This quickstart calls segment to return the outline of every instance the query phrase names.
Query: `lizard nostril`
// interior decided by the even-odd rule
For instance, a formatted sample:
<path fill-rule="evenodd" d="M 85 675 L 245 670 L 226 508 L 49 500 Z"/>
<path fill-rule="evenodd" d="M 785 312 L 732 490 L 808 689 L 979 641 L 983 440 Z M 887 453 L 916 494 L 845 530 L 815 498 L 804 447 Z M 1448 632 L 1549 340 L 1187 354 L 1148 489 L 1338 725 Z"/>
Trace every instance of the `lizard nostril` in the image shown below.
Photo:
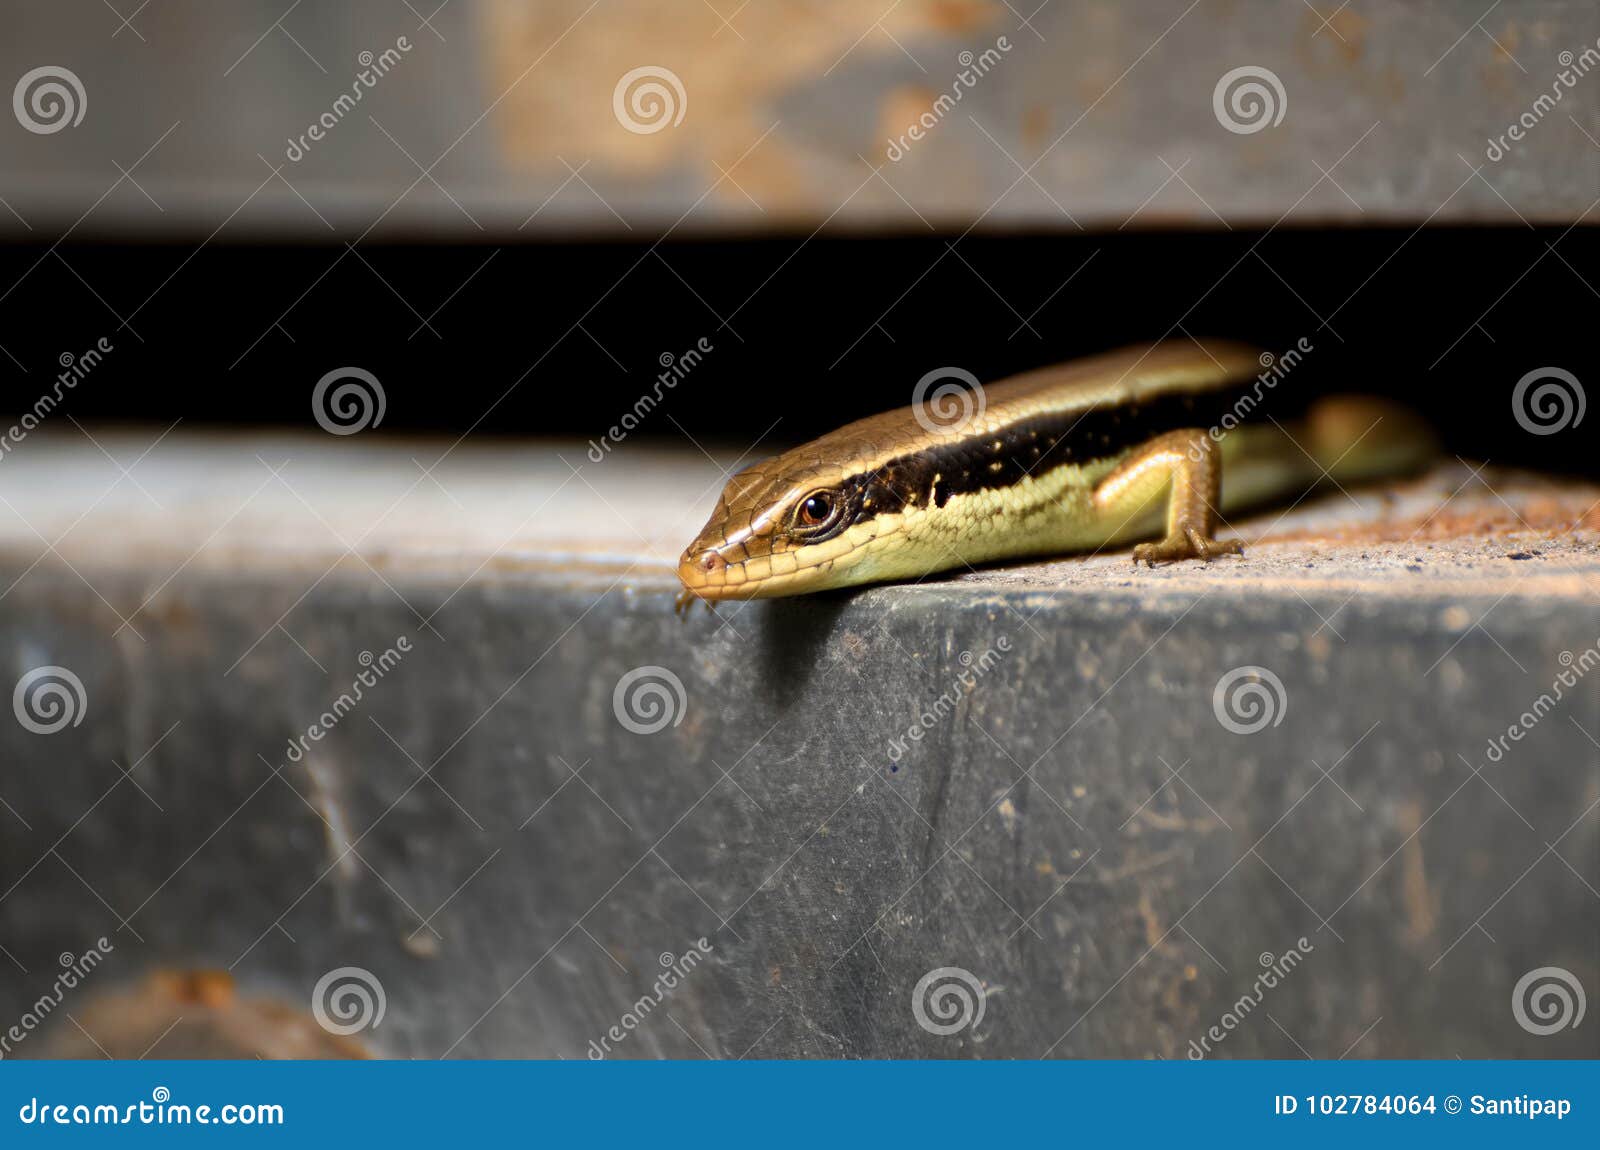
<path fill-rule="evenodd" d="M 714 551 L 707 550 L 699 557 L 698 564 L 702 569 L 709 572 L 718 570 L 726 566 L 726 561 Z"/>

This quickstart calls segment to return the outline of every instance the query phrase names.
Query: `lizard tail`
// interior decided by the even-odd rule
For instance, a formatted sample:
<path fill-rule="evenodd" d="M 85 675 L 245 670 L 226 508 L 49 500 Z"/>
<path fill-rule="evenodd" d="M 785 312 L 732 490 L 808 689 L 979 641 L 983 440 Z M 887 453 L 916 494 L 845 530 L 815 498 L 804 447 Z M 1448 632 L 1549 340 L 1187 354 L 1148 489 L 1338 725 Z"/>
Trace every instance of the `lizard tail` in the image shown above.
<path fill-rule="evenodd" d="M 1342 394 L 1317 400 L 1301 420 L 1247 424 L 1224 437 L 1223 511 L 1233 513 L 1304 495 L 1310 487 L 1330 481 L 1343 485 L 1412 473 L 1425 467 L 1437 454 L 1437 442 L 1431 428 L 1411 410 L 1384 398 Z"/>
<path fill-rule="evenodd" d="M 1308 451 L 1336 483 L 1357 482 L 1414 472 L 1424 467 L 1439 452 L 1436 437 L 1427 423 L 1412 410 L 1384 398 L 1356 395 L 1337 395 L 1317 401 L 1308 412 L 1305 423 Z"/>

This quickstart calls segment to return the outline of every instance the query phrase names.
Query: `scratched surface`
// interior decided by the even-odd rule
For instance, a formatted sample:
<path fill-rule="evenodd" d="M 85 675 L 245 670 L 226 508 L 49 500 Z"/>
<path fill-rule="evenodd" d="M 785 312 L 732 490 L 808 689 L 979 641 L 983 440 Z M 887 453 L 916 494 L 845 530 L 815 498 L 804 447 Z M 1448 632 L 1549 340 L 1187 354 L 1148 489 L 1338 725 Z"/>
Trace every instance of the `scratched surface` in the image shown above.
<path fill-rule="evenodd" d="M 379 1055 L 583 1057 L 702 936 L 712 953 L 612 1048 L 615 1057 L 1183 1057 L 1251 988 L 1262 963 L 1307 941 L 1304 960 L 1213 1046 L 1217 1057 L 1558 1057 L 1600 1054 L 1593 1025 L 1538 1038 L 1514 1021 L 1511 989 L 1526 971 L 1551 964 L 1600 986 L 1600 668 L 1495 759 L 1488 748 L 1600 634 L 1600 540 L 1592 487 L 1451 465 L 1390 489 L 1331 493 L 1236 526 L 1253 545 L 1245 562 L 1134 573 L 1123 554 L 993 570 L 861 593 L 672 615 L 667 559 L 713 498 L 710 460 L 641 449 L 626 467 L 555 447 L 461 448 L 424 478 L 446 444 L 274 437 L 186 438 L 180 429 L 125 478 L 84 439 L 42 437 L 0 469 L 0 643 L 11 677 L 45 663 L 70 668 L 84 685 L 81 723 L 46 735 L 1 722 L 0 1018 L 15 1018 L 49 988 L 60 955 L 107 936 L 115 950 L 66 1008 L 109 1050 L 180 1052 L 203 1010 L 168 991 L 173 971 L 228 971 L 241 1002 L 272 1002 L 303 1019 L 319 977 L 340 966 L 363 967 L 385 988 L 386 1016 L 359 1040 Z M 941 966 L 967 970 L 983 986 L 983 1018 L 950 1036 L 924 1029 L 911 1006 L 918 981 Z M 639 666 L 663 667 L 683 685 L 674 725 L 639 734 L 618 721 L 615 688 Z M 1213 702 L 1219 678 L 1244 665 L 1269 669 L 1282 685 L 1257 733 L 1226 729 Z M 286 749 L 399 636 L 413 648 L 297 760 Z M 58 1016 L 10 1056 L 95 1052 Z M 131 460 L 151 437 L 103 435 L 111 454 Z"/>

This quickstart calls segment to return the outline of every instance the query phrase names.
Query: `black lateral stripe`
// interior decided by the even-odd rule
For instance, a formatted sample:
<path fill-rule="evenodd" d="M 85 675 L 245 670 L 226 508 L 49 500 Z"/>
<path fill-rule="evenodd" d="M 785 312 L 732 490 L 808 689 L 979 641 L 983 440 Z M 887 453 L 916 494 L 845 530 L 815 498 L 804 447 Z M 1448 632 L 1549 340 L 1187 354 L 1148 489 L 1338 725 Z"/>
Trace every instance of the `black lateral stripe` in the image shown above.
<path fill-rule="evenodd" d="M 1268 405 L 1274 417 L 1281 420 L 1302 415 L 1311 395 L 1297 387 L 1280 395 L 1250 379 L 1235 387 L 1199 392 L 1168 392 L 1139 404 L 1111 403 L 1084 411 L 1043 413 L 1014 423 L 987 437 L 974 436 L 939 444 L 896 458 L 857 480 L 866 513 L 897 512 L 908 506 L 945 506 L 952 496 L 1009 487 L 1029 476 L 1041 475 L 1059 466 L 1092 462 L 1121 454 L 1163 433 L 1186 428 L 1207 429 L 1221 426 L 1228 415 L 1230 425 L 1259 404 Z"/>

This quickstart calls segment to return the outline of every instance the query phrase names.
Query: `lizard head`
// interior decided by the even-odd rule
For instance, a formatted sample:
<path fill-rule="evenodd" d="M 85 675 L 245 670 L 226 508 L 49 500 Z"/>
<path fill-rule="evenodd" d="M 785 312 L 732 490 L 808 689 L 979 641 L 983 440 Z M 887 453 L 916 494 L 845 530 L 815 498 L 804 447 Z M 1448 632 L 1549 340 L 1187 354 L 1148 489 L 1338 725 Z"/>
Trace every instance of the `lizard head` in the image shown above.
<path fill-rule="evenodd" d="M 707 523 L 680 558 L 678 573 L 686 592 L 707 600 L 764 598 L 805 593 L 870 581 L 875 577 L 868 562 L 879 533 L 868 474 L 848 474 L 838 467 L 819 463 L 816 448 L 801 448 L 751 466 L 731 477 Z"/>

